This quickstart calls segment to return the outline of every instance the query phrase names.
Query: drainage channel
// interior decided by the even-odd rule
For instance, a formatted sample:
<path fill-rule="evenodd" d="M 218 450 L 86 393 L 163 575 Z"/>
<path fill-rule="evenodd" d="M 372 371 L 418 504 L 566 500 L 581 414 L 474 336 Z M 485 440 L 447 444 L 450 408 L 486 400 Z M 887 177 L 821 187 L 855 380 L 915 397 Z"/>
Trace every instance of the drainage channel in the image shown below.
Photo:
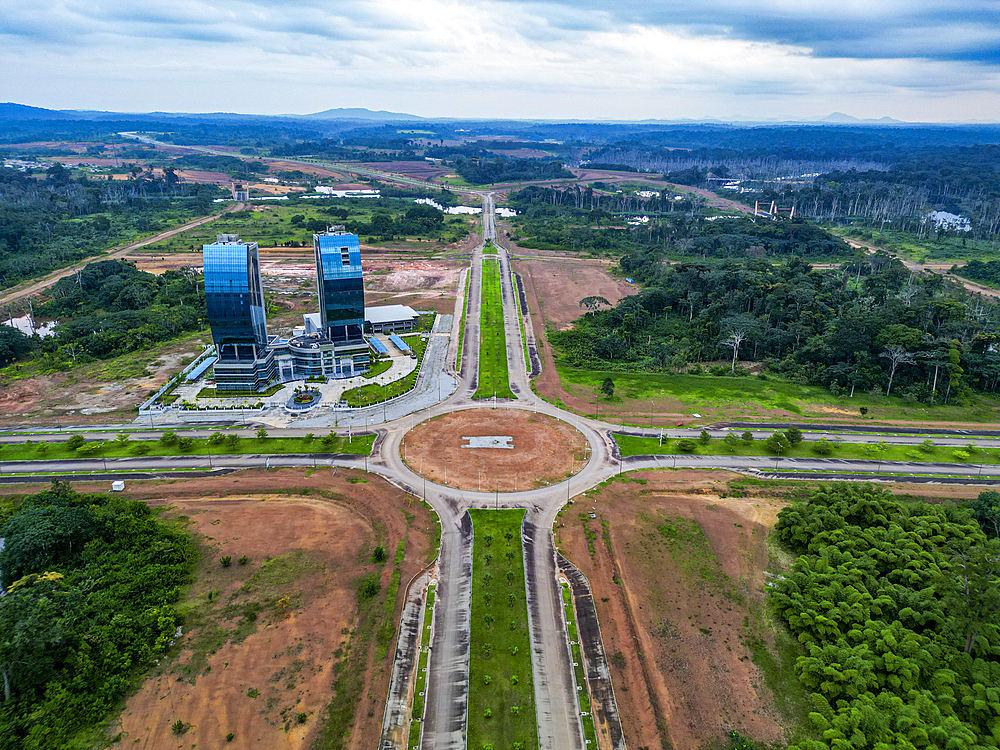
<path fill-rule="evenodd" d="M 598 733 L 609 740 L 613 750 L 625 750 L 626 746 L 600 629 L 592 593 L 586 576 L 574 565 L 561 555 L 556 555 L 560 573 L 569 581 L 577 615 L 578 634 L 583 648 L 592 707 Z"/>

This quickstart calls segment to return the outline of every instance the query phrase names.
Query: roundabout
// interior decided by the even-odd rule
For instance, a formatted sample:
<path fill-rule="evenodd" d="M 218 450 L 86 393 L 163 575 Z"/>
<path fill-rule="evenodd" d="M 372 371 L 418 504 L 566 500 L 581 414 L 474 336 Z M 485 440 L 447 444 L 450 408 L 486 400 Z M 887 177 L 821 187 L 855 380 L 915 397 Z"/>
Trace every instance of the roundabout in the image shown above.
<path fill-rule="evenodd" d="M 400 445 L 400 455 L 409 469 L 435 483 L 464 490 L 488 492 L 515 492 L 545 487 L 563 481 L 582 469 L 590 455 L 589 443 L 584 435 L 568 422 L 537 412 L 515 408 L 477 408 L 451 412 L 419 423 L 404 435 Z"/>

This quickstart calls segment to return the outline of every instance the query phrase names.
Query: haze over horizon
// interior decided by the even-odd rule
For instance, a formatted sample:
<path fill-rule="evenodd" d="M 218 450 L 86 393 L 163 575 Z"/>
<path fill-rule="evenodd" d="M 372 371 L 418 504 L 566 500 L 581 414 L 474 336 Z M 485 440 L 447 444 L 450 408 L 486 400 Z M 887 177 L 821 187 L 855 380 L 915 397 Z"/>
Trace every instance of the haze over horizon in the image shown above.
<path fill-rule="evenodd" d="M 0 86 L 0 99 L 54 109 L 285 114 L 358 107 L 430 117 L 587 120 L 698 119 L 802 120 L 842 112 L 861 119 L 888 117 L 911 122 L 1000 122 L 1000 8 L 985 0 L 894 0 L 880 4 L 764 0 L 749 7 L 731 0 L 707 0 L 696 8 L 675 3 L 548 0 L 417 0 L 345 0 L 334 5 L 314 0 L 294 0 L 278 5 L 255 0 L 104 2 L 87 5 L 43 0 L 30 4 L 2 0 L 0 63 L 8 72 Z"/>

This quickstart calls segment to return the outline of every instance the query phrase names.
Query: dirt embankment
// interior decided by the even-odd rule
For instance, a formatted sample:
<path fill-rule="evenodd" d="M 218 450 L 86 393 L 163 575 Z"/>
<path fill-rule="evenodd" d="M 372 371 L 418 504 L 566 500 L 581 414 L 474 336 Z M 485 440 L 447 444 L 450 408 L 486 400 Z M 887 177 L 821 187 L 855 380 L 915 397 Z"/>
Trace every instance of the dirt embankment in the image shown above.
<path fill-rule="evenodd" d="M 627 742 L 630 747 L 659 747 L 664 739 L 677 748 L 696 748 L 733 730 L 759 741 L 780 742 L 785 733 L 772 696 L 745 643 L 762 627 L 764 571 L 768 564 L 767 534 L 784 502 L 763 496 L 743 499 L 721 498 L 733 474 L 722 472 L 640 472 L 634 476 L 644 483 L 613 482 L 591 498 L 581 497 L 561 514 L 556 537 L 564 554 L 584 571 L 592 586 Z"/>
<path fill-rule="evenodd" d="M 312 746 L 329 718 L 327 705 L 340 701 L 338 713 L 347 717 L 338 731 L 347 733 L 346 749 L 361 750 L 377 746 L 392 662 L 394 637 L 381 654 L 374 635 L 392 574 L 394 551 L 406 539 L 397 606 L 407 583 L 429 560 L 436 521 L 417 501 L 374 475 L 347 471 L 285 469 L 278 471 L 250 471 L 224 477 L 128 484 L 127 495 L 166 508 L 167 517 L 183 519 L 197 538 L 201 556 L 192 585 L 180 606 L 187 613 L 185 631 L 178 645 L 128 701 L 118 726 L 128 747 L 155 749 L 200 747 L 305 749 Z M 365 576 L 376 576 L 382 588 L 365 615 L 358 606 L 357 584 Z M 373 564 L 370 551 L 378 544 L 389 552 L 384 565 Z M 392 614 L 393 633 L 398 622 L 399 605 Z M 179 720 L 184 726 L 180 734 L 171 727 Z M 228 568 L 219 563 L 225 555 L 231 558 Z"/>

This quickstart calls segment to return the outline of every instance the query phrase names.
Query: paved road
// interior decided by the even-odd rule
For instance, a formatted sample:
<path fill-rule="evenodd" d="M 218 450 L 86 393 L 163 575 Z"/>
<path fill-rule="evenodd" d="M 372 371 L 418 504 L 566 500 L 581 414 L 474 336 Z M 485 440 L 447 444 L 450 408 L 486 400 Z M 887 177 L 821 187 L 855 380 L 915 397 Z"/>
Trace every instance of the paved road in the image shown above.
<path fill-rule="evenodd" d="M 653 456 L 621 458 L 610 433 L 618 427 L 564 412 L 536 397 L 528 385 L 506 249 L 499 247 L 505 325 L 511 387 L 518 398 L 498 407 L 534 411 L 574 423 L 591 445 L 591 459 L 577 475 L 558 485 L 514 493 L 466 492 L 434 484 L 415 474 L 400 458 L 400 441 L 414 423 L 455 411 L 484 406 L 472 399 L 477 378 L 482 248 L 477 248 L 472 257 L 465 350 L 460 374 L 454 372 L 450 335 L 457 329 L 455 322 L 440 316 L 413 396 L 349 415 L 353 428 L 377 423 L 379 436 L 372 457 L 292 455 L 212 457 L 212 468 L 300 466 L 315 462 L 375 471 L 398 486 L 426 499 L 438 513 L 442 528 L 432 665 L 428 679 L 423 748 L 458 750 L 465 747 L 468 665 L 468 628 L 471 576 L 471 531 L 465 511 L 471 507 L 518 507 L 527 509 L 525 524 L 527 572 L 531 580 L 531 633 L 540 747 L 544 750 L 585 750 L 562 609 L 551 530 L 557 512 L 571 496 L 590 488 L 623 470 L 673 467 L 724 468 L 756 473 L 817 471 L 825 475 L 838 472 L 879 472 L 885 464 L 876 460 L 848 461 L 840 459 L 713 456 Z M 96 471 L 206 468 L 206 456 L 184 456 L 62 461 L 4 462 L 3 471 Z M 968 464 L 893 463 L 893 467 L 932 480 L 937 476 L 956 477 L 971 471 Z M 340 415 L 311 413 L 307 420 L 295 423 L 291 433 L 330 427 L 334 419 L 341 432 L 345 426 Z M 491 195 L 484 196 L 484 238 L 495 236 Z M 865 442 L 911 439 L 906 436 L 836 435 Z M 979 467 L 983 478 L 1000 479 L 1000 466 Z"/>

